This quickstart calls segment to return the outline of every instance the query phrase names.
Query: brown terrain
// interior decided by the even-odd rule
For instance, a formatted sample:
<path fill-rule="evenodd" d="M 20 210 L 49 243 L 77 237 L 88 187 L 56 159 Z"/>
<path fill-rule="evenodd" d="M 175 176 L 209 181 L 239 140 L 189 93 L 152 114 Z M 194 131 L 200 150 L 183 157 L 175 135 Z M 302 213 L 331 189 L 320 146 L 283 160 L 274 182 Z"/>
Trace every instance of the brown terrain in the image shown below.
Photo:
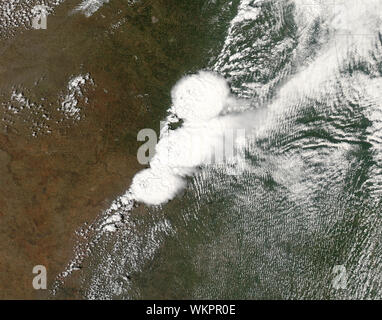
<path fill-rule="evenodd" d="M 93 220 L 129 187 L 132 177 L 141 167 L 136 161 L 137 133 L 142 128 L 159 129 L 159 120 L 163 117 L 170 102 L 170 88 L 184 74 L 203 64 L 203 48 L 208 25 L 203 21 L 199 1 L 160 0 L 144 1 L 131 7 L 121 0 L 113 0 L 90 18 L 80 14 L 67 15 L 78 2 L 70 0 L 57 8 L 54 14 L 48 17 L 48 30 L 20 30 L 16 36 L 0 41 L 0 65 L 0 299 L 22 299 L 49 298 L 49 290 L 34 290 L 32 286 L 32 267 L 42 264 L 48 268 L 48 287 L 72 257 L 76 230 L 85 223 Z M 65 94 L 69 79 L 74 76 L 89 73 L 94 84 L 88 82 L 82 87 L 83 97 L 78 99 L 81 107 L 81 120 L 63 118 L 62 112 L 56 109 L 60 106 L 59 97 Z M 42 104 L 43 111 L 33 107 L 14 114 L 7 110 L 13 89 L 21 93 L 36 105 Z M 33 128 L 42 124 L 46 127 L 32 137 Z M 78 296 L 75 290 L 64 298 L 74 298 Z M 119 22 L 120 26 L 114 30 L 110 26 Z M 41 118 L 46 113 L 49 117 Z"/>

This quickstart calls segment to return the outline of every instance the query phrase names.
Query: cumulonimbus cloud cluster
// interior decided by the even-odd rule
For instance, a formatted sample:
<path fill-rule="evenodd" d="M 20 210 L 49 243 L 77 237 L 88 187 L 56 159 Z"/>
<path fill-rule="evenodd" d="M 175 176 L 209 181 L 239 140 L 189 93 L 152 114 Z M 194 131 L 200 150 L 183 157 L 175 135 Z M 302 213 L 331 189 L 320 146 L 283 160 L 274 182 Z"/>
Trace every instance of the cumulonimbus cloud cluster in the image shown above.
<path fill-rule="evenodd" d="M 174 198 L 178 192 L 185 188 L 186 184 L 185 178 L 192 175 L 201 166 L 209 163 L 214 155 L 223 153 L 223 146 L 222 142 L 226 133 L 231 130 L 240 129 L 242 122 L 238 121 L 239 117 L 231 115 L 222 115 L 229 105 L 237 100 L 231 95 L 229 86 L 225 79 L 214 73 L 203 71 L 197 74 L 184 77 L 174 87 L 171 94 L 172 98 L 172 106 L 170 110 L 172 117 L 183 120 L 182 126 L 175 130 L 170 130 L 163 133 L 156 147 L 156 152 L 150 163 L 150 167 L 138 173 L 134 178 L 130 190 L 135 200 L 151 205 L 160 205 Z"/>

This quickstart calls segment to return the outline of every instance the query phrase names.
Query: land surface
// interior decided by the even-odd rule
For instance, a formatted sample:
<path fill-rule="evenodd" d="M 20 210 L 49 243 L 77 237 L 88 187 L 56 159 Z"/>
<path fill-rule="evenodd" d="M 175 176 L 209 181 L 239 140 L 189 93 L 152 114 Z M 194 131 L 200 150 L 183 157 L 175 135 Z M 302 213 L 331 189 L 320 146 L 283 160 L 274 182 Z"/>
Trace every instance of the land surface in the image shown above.
<path fill-rule="evenodd" d="M 142 168 L 136 161 L 137 133 L 142 128 L 159 129 L 159 120 L 163 118 L 170 101 L 170 89 L 181 76 L 203 66 L 208 37 L 209 23 L 203 20 L 202 1 L 174 0 L 145 1 L 129 6 L 126 1 L 113 0 L 88 19 L 81 13 L 69 14 L 79 1 L 68 0 L 61 5 L 48 18 L 48 30 L 16 30 L 16 35 L 0 41 L 0 149 L 0 299 L 23 299 L 50 298 L 49 290 L 34 290 L 32 286 L 32 270 L 35 265 L 44 265 L 48 270 L 48 288 L 71 258 L 76 239 L 75 232 L 84 224 L 92 221 L 129 187 L 133 175 Z M 59 97 L 64 94 L 70 77 L 88 74 L 91 79 L 81 88 L 82 96 L 78 98 L 81 119 L 65 118 L 59 108 Z M 35 106 L 12 115 L 9 111 L 10 97 L 14 91 L 22 94 Z M 74 278 L 71 288 L 59 297 L 67 299 L 82 297 Z"/>

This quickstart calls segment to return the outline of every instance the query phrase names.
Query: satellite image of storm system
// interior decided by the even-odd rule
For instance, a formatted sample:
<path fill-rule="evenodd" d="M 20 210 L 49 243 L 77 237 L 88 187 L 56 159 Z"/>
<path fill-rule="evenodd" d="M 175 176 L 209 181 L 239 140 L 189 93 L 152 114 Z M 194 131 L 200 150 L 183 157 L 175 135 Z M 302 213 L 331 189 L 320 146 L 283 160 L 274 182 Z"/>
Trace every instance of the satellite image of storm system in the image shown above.
<path fill-rule="evenodd" d="M 382 0 L 0 0 L 0 300 L 109 300 L 148 301 L 375 300 L 382 299 Z M 146 315 L 167 315 L 173 319 L 188 311 L 153 303 L 145 311 Z M 214 314 L 236 314 L 239 306 L 234 304 L 212 306 Z"/>

